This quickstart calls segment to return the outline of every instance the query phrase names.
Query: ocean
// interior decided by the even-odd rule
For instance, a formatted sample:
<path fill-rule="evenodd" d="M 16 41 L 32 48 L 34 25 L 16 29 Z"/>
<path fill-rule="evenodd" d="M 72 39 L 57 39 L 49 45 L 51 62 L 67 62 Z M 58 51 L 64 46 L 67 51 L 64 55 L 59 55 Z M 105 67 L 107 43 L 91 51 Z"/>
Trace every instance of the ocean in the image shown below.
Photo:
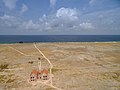
<path fill-rule="evenodd" d="M 17 43 L 22 42 L 26 43 L 41 42 L 119 42 L 120 40 L 120 35 L 0 35 L 0 43 Z"/>

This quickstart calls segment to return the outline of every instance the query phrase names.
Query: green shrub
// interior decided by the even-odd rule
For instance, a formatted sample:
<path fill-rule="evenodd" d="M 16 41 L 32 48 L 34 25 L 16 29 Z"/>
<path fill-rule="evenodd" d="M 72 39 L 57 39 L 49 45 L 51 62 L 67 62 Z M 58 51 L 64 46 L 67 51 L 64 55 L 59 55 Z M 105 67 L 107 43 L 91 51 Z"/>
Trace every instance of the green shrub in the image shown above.
<path fill-rule="evenodd" d="M 8 64 L 1 64 L 0 67 L 0 71 L 3 71 L 4 69 L 8 69 Z"/>
<path fill-rule="evenodd" d="M 29 61 L 28 63 L 33 64 L 33 61 Z"/>
<path fill-rule="evenodd" d="M 5 83 L 11 83 L 15 81 L 15 79 L 7 79 L 9 80 Z"/>

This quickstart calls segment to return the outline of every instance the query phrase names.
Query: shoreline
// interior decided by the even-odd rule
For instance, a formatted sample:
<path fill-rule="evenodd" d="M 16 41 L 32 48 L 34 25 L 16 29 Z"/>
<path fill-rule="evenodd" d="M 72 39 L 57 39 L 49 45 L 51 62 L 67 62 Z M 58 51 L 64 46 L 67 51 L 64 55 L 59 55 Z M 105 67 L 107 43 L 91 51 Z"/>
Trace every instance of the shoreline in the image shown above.
<path fill-rule="evenodd" d="M 120 43 L 120 41 L 106 41 L 100 42 L 102 41 L 98 42 L 94 41 L 96 42 L 92 41 L 90 42 L 25 42 L 21 43 L 17 42 L 19 43 L 14 42 L 12 43 L 13 42 L 9 43 L 0 43 L 1 44 L 27 44 L 40 43 Z"/>

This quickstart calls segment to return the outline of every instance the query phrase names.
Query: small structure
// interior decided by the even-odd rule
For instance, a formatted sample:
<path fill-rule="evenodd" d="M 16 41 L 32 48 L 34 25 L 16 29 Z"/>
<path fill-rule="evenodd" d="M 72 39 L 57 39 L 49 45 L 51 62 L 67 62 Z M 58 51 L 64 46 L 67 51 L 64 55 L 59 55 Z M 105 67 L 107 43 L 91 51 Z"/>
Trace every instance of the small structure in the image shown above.
<path fill-rule="evenodd" d="M 23 42 L 24 41 L 20 41 L 18 42 L 22 44 Z"/>
<path fill-rule="evenodd" d="M 48 71 L 45 69 L 44 68 L 41 72 L 41 79 L 44 80 L 48 80 Z"/>
<path fill-rule="evenodd" d="M 40 59 L 42 58 L 38 58 L 39 62 L 38 60 L 38 67 L 40 73 L 41 71 L 41 60 Z"/>
<path fill-rule="evenodd" d="M 39 71 L 35 69 L 35 70 L 32 71 L 30 75 L 30 81 L 38 81 L 36 80 L 40 78 L 39 77 L 38 74 L 39 76 Z"/>
<path fill-rule="evenodd" d="M 48 80 L 48 70 L 44 69 L 46 68 L 42 69 L 41 68 L 41 60 L 40 59 L 42 58 L 38 58 L 39 62 L 38 60 L 38 70 L 36 70 L 36 69 L 31 72 L 30 77 L 30 81 L 37 81 L 37 79 L 46 80 Z"/>

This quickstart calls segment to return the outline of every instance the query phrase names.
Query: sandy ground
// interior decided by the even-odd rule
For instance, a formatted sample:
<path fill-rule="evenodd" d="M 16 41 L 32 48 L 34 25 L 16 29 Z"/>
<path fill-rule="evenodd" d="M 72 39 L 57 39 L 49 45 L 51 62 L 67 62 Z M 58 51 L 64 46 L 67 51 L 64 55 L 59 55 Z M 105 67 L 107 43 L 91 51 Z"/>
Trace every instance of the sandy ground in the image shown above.
<path fill-rule="evenodd" d="M 36 44 L 40 50 L 44 53 L 46 57 L 50 59 L 53 64 L 53 75 L 54 73 L 53 81 L 53 85 L 60 88 L 64 90 L 120 90 L 120 44 L 119 42 L 115 43 L 116 42 L 102 43 L 74 43 L 70 42 L 72 43 L 38 43 Z M 27 81 L 32 70 L 38 68 L 37 60 L 38 57 L 42 58 L 42 68 L 46 68 L 49 69 L 49 65 L 43 57 L 39 53 L 34 47 L 33 44 L 27 44 L 23 43 L 25 44 L 0 44 L 0 90 L 56 90 L 48 86 L 43 85 L 39 83 L 38 84 L 34 86 L 27 82 Z M 24 53 L 29 55 L 33 55 L 34 56 L 28 57 L 24 56 L 12 49 L 7 46 L 11 46 L 16 49 Z"/>

